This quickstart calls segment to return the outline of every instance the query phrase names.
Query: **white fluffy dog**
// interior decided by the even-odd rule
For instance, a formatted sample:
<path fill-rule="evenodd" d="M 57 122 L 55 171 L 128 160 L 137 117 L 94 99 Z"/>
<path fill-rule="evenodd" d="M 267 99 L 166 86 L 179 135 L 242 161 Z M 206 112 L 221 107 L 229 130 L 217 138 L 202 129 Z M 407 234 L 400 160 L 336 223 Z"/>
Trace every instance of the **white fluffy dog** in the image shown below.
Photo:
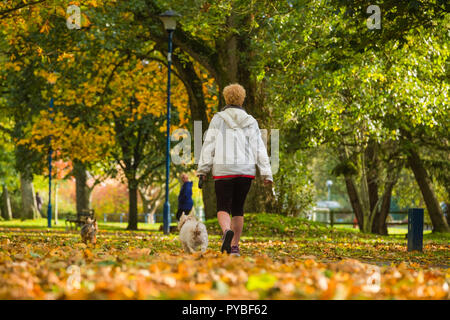
<path fill-rule="evenodd" d="M 183 248 L 185 252 L 192 253 L 199 247 L 201 248 L 201 252 L 205 251 L 208 245 L 208 236 L 206 226 L 202 222 L 198 221 L 192 213 L 187 215 L 183 212 L 181 216 L 178 224 L 178 228 L 180 232 L 179 237 Z"/>

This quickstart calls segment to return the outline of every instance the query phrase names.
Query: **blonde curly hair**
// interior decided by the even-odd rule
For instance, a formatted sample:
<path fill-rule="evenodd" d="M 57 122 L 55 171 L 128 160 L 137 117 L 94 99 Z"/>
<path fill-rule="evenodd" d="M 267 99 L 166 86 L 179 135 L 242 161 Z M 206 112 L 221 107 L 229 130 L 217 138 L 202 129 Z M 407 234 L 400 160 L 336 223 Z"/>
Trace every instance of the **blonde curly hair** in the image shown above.
<path fill-rule="evenodd" d="M 240 85 L 236 83 L 235 84 L 231 84 L 225 87 L 223 91 L 223 95 L 225 99 L 226 104 L 231 105 L 233 105 L 242 106 L 246 96 L 246 92 L 244 88 Z"/>

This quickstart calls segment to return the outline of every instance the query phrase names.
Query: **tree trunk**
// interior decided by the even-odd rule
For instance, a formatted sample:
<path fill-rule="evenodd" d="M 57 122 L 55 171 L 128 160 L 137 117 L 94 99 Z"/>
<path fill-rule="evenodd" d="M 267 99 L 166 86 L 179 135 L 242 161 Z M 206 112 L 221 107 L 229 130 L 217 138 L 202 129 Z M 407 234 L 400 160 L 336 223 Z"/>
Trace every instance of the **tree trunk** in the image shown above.
<path fill-rule="evenodd" d="M 150 198 L 144 193 L 146 192 L 139 188 L 138 189 L 138 190 L 140 197 L 142 201 L 143 207 L 143 214 L 150 213 L 151 209 L 151 202 Z"/>
<path fill-rule="evenodd" d="M 13 218 L 12 213 L 10 199 L 9 193 L 8 189 L 6 185 L 3 185 L 2 201 L 1 205 L 1 209 L 2 217 L 6 220 L 10 220 Z"/>
<path fill-rule="evenodd" d="M 74 161 L 73 173 L 75 177 L 76 181 L 76 208 L 78 215 L 84 210 L 90 210 L 90 191 L 87 185 L 87 173 L 85 165 L 79 161 Z"/>
<path fill-rule="evenodd" d="M 387 172 L 387 180 L 384 189 L 384 193 L 382 197 L 382 201 L 379 209 L 376 214 L 372 227 L 372 232 L 378 234 L 384 235 L 388 235 L 388 231 L 387 220 L 389 213 L 390 209 L 390 205 L 392 194 L 393 189 L 397 182 L 399 177 L 400 172 L 404 166 L 402 165 L 392 163 L 388 165 Z"/>
<path fill-rule="evenodd" d="M 364 159 L 366 178 L 369 206 L 368 210 L 369 216 L 373 216 L 371 223 L 368 221 L 370 225 L 369 227 L 372 233 L 379 233 L 379 228 L 385 227 L 385 221 L 381 221 L 381 212 L 379 206 L 379 187 L 380 165 L 378 155 L 378 151 L 379 147 L 378 143 L 374 139 L 370 139 L 366 148 L 364 152 Z M 390 198 L 390 194 L 385 196 Z M 387 235 L 387 227 L 385 231 Z M 384 197 L 383 200 L 387 200 Z"/>
<path fill-rule="evenodd" d="M 379 167 L 379 163 L 377 151 L 378 151 L 378 144 L 371 139 L 369 142 L 367 147 L 365 151 L 366 164 L 366 168 L 367 175 L 366 177 L 368 189 L 370 212 L 379 211 L 375 208 L 378 203 L 379 198 L 378 193 L 379 189 L 378 184 L 380 168 Z"/>
<path fill-rule="evenodd" d="M 136 180 L 132 181 L 128 180 L 129 202 L 129 206 L 128 223 L 127 230 L 138 230 L 138 189 Z"/>
<path fill-rule="evenodd" d="M 373 220 L 375 212 L 371 210 L 370 198 L 369 197 L 368 177 L 368 173 L 369 169 L 367 163 L 366 154 L 362 152 L 361 157 L 361 164 L 360 195 L 360 200 L 364 218 L 363 223 L 363 227 L 362 231 L 365 233 L 371 232 Z M 376 208 L 376 204 L 374 207 Z"/>
<path fill-rule="evenodd" d="M 372 228 L 372 233 L 383 235 L 388 235 L 387 218 L 389 214 L 391 197 L 393 188 L 395 184 L 395 182 L 391 183 L 386 183 L 385 191 L 382 197 L 382 202 L 380 207 L 377 211 L 373 221 Z"/>
<path fill-rule="evenodd" d="M 358 193 L 353 180 L 351 176 L 345 175 L 345 180 L 347 191 L 349 198 L 353 211 L 355 214 L 358 224 L 360 230 L 364 230 L 363 229 L 364 218 L 363 209 L 360 202 Z"/>
<path fill-rule="evenodd" d="M 415 150 L 411 149 L 410 148 L 408 156 L 408 162 L 414 174 L 416 180 L 419 186 L 428 211 L 430 217 L 432 222 L 433 228 L 433 232 L 450 232 L 450 229 L 448 224 L 444 217 L 442 210 L 436 197 L 433 188 L 431 180 L 418 154 Z"/>
<path fill-rule="evenodd" d="M 150 212 L 148 212 L 152 215 L 155 214 L 157 210 L 160 206 L 162 202 L 162 199 L 157 199 L 154 203 L 154 204 Z"/>
<path fill-rule="evenodd" d="M 156 188 L 150 187 L 146 189 L 138 188 L 138 191 L 143 204 L 143 213 L 153 215 L 156 211 L 161 203 L 161 202 L 163 198 L 161 197 L 162 193 L 162 189 L 160 188 L 154 189 Z"/>
<path fill-rule="evenodd" d="M 32 181 L 32 177 L 23 173 L 20 173 L 20 186 L 21 190 L 22 208 L 22 213 L 21 217 L 24 219 L 36 219 L 42 217 L 37 209 L 37 205 L 35 196 L 34 187 Z"/>
<path fill-rule="evenodd" d="M 173 63 L 177 70 L 177 73 L 184 85 L 188 94 L 189 101 L 189 105 L 191 116 L 192 124 L 194 120 L 195 121 L 202 121 L 202 130 L 205 131 L 208 126 L 207 112 L 206 114 L 207 107 L 205 101 L 205 97 L 203 91 L 203 85 L 202 80 L 199 76 L 195 70 L 194 64 L 192 62 L 180 59 L 177 55 L 173 55 Z M 164 45 L 165 48 L 165 42 Z"/>
<path fill-rule="evenodd" d="M 371 233 L 387 234 L 386 218 L 389 211 L 390 198 L 391 194 L 384 194 L 382 201 L 386 206 L 386 200 L 388 205 L 387 212 L 383 211 L 379 206 L 379 180 L 380 170 L 378 154 L 378 149 L 379 145 L 372 139 L 370 139 L 368 145 L 365 150 L 365 160 L 367 176 L 366 178 L 367 182 L 368 190 L 370 213 L 374 215 L 372 222 L 371 229 Z"/>

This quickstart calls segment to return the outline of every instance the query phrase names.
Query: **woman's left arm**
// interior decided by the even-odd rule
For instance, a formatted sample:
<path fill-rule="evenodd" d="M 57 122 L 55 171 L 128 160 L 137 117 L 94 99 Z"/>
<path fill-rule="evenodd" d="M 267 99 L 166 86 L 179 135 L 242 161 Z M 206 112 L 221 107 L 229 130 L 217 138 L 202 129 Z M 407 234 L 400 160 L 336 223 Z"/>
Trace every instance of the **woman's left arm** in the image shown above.
<path fill-rule="evenodd" d="M 252 145 L 254 149 L 254 152 L 256 163 L 260 171 L 261 176 L 265 181 L 267 180 L 273 182 L 272 172 L 270 162 L 268 155 L 267 150 L 264 143 L 262 139 L 262 135 L 257 122 L 255 120 L 254 129 L 254 133 L 251 137 L 252 141 Z"/>

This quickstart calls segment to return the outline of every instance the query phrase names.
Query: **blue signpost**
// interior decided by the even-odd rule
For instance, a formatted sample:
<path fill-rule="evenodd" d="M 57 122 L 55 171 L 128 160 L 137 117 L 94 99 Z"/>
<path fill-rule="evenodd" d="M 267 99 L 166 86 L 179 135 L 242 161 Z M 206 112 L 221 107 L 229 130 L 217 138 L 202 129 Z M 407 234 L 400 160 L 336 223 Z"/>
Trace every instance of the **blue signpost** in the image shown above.
<path fill-rule="evenodd" d="M 51 196 L 52 173 L 52 155 L 53 151 L 51 145 L 51 135 L 49 138 L 49 150 L 48 154 L 49 184 L 49 196 L 47 214 L 48 224 L 48 228 L 51 228 L 52 213 Z M 50 112 L 52 112 L 54 107 L 54 101 L 53 96 L 50 101 Z M 51 120 L 52 120 L 53 123 L 53 117 Z"/>
<path fill-rule="evenodd" d="M 424 212 L 424 208 L 413 208 L 408 210 L 408 251 L 422 251 L 423 245 L 423 234 Z"/>

